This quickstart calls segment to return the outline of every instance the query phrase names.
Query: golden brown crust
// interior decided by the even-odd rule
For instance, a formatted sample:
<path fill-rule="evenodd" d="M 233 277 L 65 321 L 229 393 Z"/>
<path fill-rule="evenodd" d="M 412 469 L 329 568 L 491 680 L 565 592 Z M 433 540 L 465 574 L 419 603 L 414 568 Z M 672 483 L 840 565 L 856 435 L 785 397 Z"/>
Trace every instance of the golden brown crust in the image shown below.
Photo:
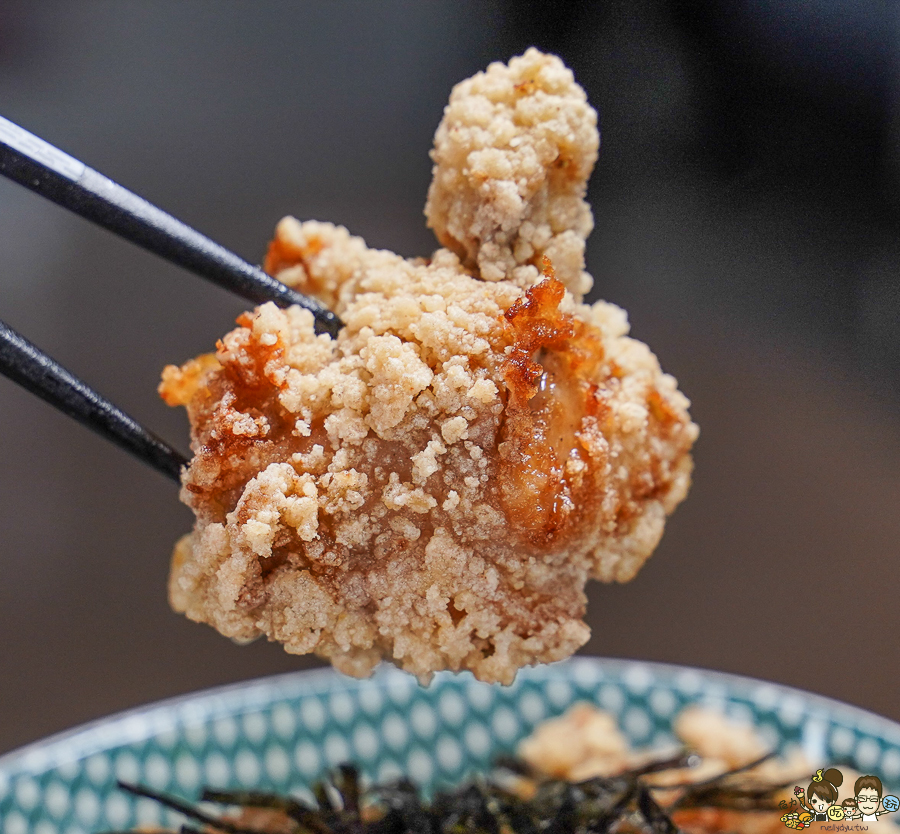
<path fill-rule="evenodd" d="M 484 281 L 448 249 L 438 249 L 428 262 L 370 249 L 340 226 L 285 218 L 279 225 L 265 264 L 282 281 L 324 299 L 346 323 L 336 340 L 315 334 L 310 312 L 266 304 L 238 318 L 238 327 L 218 342 L 216 354 L 165 371 L 160 391 L 167 402 L 188 406 L 194 456 L 183 480 L 182 497 L 197 514 L 194 532 L 178 542 L 169 591 L 173 607 L 239 641 L 265 635 L 295 653 L 315 652 L 349 674 L 364 675 L 383 657 L 426 680 L 433 671 L 469 669 L 482 680 L 510 682 L 520 666 L 567 657 L 586 641 L 584 584 L 589 576 L 618 581 L 631 578 L 658 542 L 666 516 L 684 496 L 689 482 L 691 445 L 698 431 L 687 415 L 687 402 L 644 345 L 628 338 L 624 313 L 611 304 L 579 305 L 554 276 L 548 262 L 541 282 Z"/>
<path fill-rule="evenodd" d="M 616 369 L 606 362 L 601 338 L 597 330 L 558 309 L 565 292 L 547 260 L 545 269 L 548 279 L 530 289 L 503 315 L 516 336 L 501 366 L 508 393 L 498 446 L 500 489 L 506 511 L 513 529 L 523 531 L 534 546 L 548 547 L 581 530 L 585 519 L 598 516 L 606 463 L 606 445 L 595 443 L 592 434 L 609 413 L 600 387 Z"/>

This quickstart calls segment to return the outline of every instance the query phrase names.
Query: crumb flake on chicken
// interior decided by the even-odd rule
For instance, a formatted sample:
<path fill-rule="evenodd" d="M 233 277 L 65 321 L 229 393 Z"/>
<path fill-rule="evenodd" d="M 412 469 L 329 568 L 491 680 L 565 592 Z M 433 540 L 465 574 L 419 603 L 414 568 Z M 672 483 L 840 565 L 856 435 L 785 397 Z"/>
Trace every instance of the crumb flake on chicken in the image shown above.
<path fill-rule="evenodd" d="M 568 657 L 587 640 L 584 586 L 588 578 L 628 581 L 654 550 L 668 515 L 687 493 L 696 428 L 687 414 L 688 402 L 645 345 L 628 337 L 625 313 L 610 303 L 583 304 L 556 277 L 551 245 L 533 249 L 527 267 L 505 280 L 486 280 L 467 253 L 438 249 L 428 261 L 371 249 L 340 226 L 284 219 L 269 249 L 265 268 L 284 282 L 325 301 L 346 323 L 336 339 L 315 333 L 310 312 L 266 304 L 242 316 L 213 353 L 165 370 L 160 391 L 168 403 L 188 407 L 194 457 L 183 478 L 182 497 L 196 513 L 195 529 L 175 547 L 169 594 L 175 608 L 241 642 L 264 635 L 298 654 L 314 652 L 349 674 L 366 675 L 383 657 L 425 680 L 435 671 L 470 669 L 480 680 L 510 682 L 521 666 Z M 535 82 L 517 94 L 540 110 L 548 88 L 578 104 L 572 120 L 582 123 L 587 105 L 559 60 L 533 51 L 513 61 L 507 83 Z M 588 142 L 572 153 L 572 166 L 590 168 L 597 147 Z M 572 209 L 570 231 L 587 234 L 583 211 Z M 553 189 L 543 187 L 543 210 L 553 203 Z"/>
<path fill-rule="evenodd" d="M 498 62 L 455 86 L 435 136 L 433 177 L 426 206 L 426 218 L 441 244 L 457 253 L 466 266 L 477 270 L 483 281 L 510 280 L 524 288 L 539 281 L 543 256 L 550 257 L 559 280 L 578 298 L 591 289 L 592 279 L 584 270 L 585 241 L 593 227 L 593 217 L 585 196 L 588 179 L 598 156 L 599 140 L 596 114 L 570 70 L 557 58 L 532 48 L 506 65 Z"/>

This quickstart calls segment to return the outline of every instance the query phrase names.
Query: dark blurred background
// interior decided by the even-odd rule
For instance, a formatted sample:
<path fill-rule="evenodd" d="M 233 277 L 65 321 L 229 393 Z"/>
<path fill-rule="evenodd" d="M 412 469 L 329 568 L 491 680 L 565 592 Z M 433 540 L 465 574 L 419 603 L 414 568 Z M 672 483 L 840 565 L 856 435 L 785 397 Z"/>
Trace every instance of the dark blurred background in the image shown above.
<path fill-rule="evenodd" d="M 700 429 L 694 491 L 673 518 L 657 553 L 631 585 L 590 587 L 588 653 L 668 661 L 742 673 L 814 690 L 899 719 L 900 611 L 900 414 L 898 404 L 900 293 L 900 16 L 894 3 L 862 0 L 696 0 L 627 0 L 589 5 L 506 2 L 117 2 L 4 0 L 0 5 L 0 111 L 256 262 L 282 214 L 341 222 L 372 244 L 413 256 L 435 248 L 421 213 L 430 176 L 428 150 L 450 87 L 493 60 L 505 60 L 534 44 L 563 56 L 601 114 L 602 148 L 590 195 L 597 223 L 587 254 L 596 294 L 628 308 L 635 336 L 648 342 L 690 397 Z M 192 523 L 172 484 L 0 378 L 0 751 L 126 707 L 208 686 L 315 664 L 263 643 L 242 648 L 170 612 L 164 595 L 170 547 Z M 0 316 L 181 449 L 187 449 L 187 418 L 156 399 L 160 368 L 209 349 L 242 309 L 243 303 L 5 181 L 0 181 Z"/>

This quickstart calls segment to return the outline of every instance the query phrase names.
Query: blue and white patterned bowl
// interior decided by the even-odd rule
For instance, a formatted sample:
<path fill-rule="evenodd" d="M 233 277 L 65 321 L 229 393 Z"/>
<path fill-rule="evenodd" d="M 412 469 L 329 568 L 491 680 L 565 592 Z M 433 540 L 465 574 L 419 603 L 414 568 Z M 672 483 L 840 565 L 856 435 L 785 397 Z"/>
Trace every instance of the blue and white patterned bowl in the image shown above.
<path fill-rule="evenodd" d="M 352 759 L 369 778 L 381 780 L 403 773 L 429 788 L 458 782 L 470 772 L 485 770 L 496 755 L 509 751 L 543 719 L 560 714 L 579 699 L 594 702 L 616 715 L 634 745 L 672 744 L 671 721 L 686 704 L 703 703 L 752 720 L 772 743 L 781 747 L 799 743 L 813 762 L 847 764 L 863 771 L 879 774 L 888 787 L 900 786 L 900 725 L 858 709 L 796 690 L 729 675 L 656 664 L 583 658 L 522 671 L 510 688 L 481 684 L 468 675 L 439 674 L 427 688 L 394 668 L 382 668 L 369 680 L 357 681 L 326 670 L 289 674 L 176 699 L 106 719 L 0 757 L 0 826 L 5 834 L 81 834 L 155 824 L 180 825 L 180 820 L 147 799 L 135 799 L 116 788 L 117 778 L 193 799 L 201 786 L 273 790 L 301 795 L 329 767 Z"/>

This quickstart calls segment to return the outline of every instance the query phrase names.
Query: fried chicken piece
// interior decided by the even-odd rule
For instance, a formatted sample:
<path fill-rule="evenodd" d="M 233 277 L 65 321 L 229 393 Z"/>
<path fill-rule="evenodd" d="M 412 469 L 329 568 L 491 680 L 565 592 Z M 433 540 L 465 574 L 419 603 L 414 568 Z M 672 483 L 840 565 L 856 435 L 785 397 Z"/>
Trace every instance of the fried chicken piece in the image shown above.
<path fill-rule="evenodd" d="M 265 268 L 285 283 L 324 299 L 346 323 L 336 339 L 315 335 L 310 312 L 266 304 L 243 316 L 211 355 L 165 370 L 160 393 L 172 405 L 186 405 L 192 426 L 193 459 L 183 478 L 182 497 L 196 513 L 195 529 L 176 546 L 170 583 L 173 607 L 239 641 L 265 635 L 295 654 L 314 652 L 349 674 L 366 675 L 384 657 L 425 680 L 437 669 L 470 669 L 480 680 L 510 682 L 520 666 L 566 658 L 587 640 L 584 586 L 588 578 L 630 580 L 660 540 L 665 519 L 688 490 L 695 428 L 687 413 L 688 402 L 645 345 L 628 338 L 625 314 L 612 304 L 581 305 L 555 276 L 549 257 L 531 282 L 486 281 L 449 249 L 440 249 L 426 262 L 371 249 L 340 226 L 285 218 L 269 250 Z M 557 60 L 528 51 L 527 61 L 562 67 Z"/>
<path fill-rule="evenodd" d="M 586 702 L 577 702 L 563 715 L 545 720 L 538 725 L 531 734 L 519 743 L 517 754 L 535 771 L 551 778 L 578 782 L 599 776 L 607 777 L 623 773 L 632 763 L 633 754 L 627 739 L 619 729 L 612 715 Z"/>

